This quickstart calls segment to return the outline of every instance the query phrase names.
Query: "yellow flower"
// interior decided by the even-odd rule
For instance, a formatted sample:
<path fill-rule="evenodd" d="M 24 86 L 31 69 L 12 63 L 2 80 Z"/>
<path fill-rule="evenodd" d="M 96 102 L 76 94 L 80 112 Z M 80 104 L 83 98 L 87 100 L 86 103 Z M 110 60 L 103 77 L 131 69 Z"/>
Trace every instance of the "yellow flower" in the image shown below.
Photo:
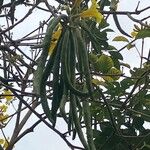
<path fill-rule="evenodd" d="M 7 121 L 8 117 L 8 115 L 6 113 L 8 107 L 6 106 L 8 105 L 3 104 L 1 105 L 0 106 L 0 122 L 2 123 L 6 121 Z"/>
<path fill-rule="evenodd" d="M 62 31 L 62 28 L 60 24 L 59 25 L 58 30 L 53 33 L 51 42 L 50 43 L 49 51 L 49 55 L 51 55 L 53 51 L 57 44 L 57 43 Z"/>
<path fill-rule="evenodd" d="M 0 144 L 1 146 L 4 142 L 4 139 L 0 139 Z"/>
<path fill-rule="evenodd" d="M 3 146 L 3 149 L 6 149 L 7 148 L 9 143 L 8 142 L 8 141 L 4 139 L 0 139 L 0 144 L 2 148 Z"/>
<path fill-rule="evenodd" d="M 8 101 L 6 102 L 10 102 L 14 97 L 13 95 L 12 97 L 13 93 L 9 90 L 4 90 L 2 98 L 4 98 Z"/>
<path fill-rule="evenodd" d="M 7 121 L 9 116 L 8 114 L 4 115 L 5 114 L 0 114 L 0 122 L 3 123 Z"/>
<path fill-rule="evenodd" d="M 134 39 L 137 35 L 139 33 L 137 31 L 133 31 L 132 33 L 131 31 L 131 35 Z"/>
<path fill-rule="evenodd" d="M 8 107 L 7 105 L 3 104 L 4 105 L 0 105 L 0 112 L 6 112 Z"/>
<path fill-rule="evenodd" d="M 4 147 L 5 150 L 8 146 L 9 143 L 6 139 L 4 142 L 3 148 Z"/>
<path fill-rule="evenodd" d="M 85 18 L 90 17 L 94 17 L 95 18 L 97 23 L 100 23 L 102 21 L 103 17 L 103 15 L 97 10 L 98 6 L 98 3 L 97 5 L 96 0 L 91 0 L 92 4 L 90 8 L 84 11 L 79 14 L 81 16 L 79 17 Z"/>

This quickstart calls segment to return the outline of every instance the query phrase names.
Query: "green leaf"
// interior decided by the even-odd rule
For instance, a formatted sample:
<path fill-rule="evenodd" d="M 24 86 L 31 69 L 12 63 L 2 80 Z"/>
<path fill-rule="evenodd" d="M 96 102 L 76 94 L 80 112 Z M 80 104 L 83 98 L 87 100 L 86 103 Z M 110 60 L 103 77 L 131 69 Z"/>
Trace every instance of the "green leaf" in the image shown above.
<path fill-rule="evenodd" d="M 107 73 L 114 65 L 113 61 L 110 56 L 108 56 L 104 54 L 102 54 L 99 58 L 97 64 L 98 62 L 99 70 L 100 71 L 103 73 Z"/>
<path fill-rule="evenodd" d="M 110 122 L 101 122 L 100 125 L 100 127 L 102 131 L 105 135 L 110 136 L 114 131 L 114 130 Z"/>
<path fill-rule="evenodd" d="M 113 67 L 108 71 L 108 75 L 109 74 L 113 76 L 109 76 L 114 80 L 117 80 L 121 77 L 119 76 L 123 73 L 121 71 L 114 67 Z M 118 75 L 118 76 L 117 77 L 117 75 Z"/>
<path fill-rule="evenodd" d="M 103 29 L 109 26 L 108 21 L 107 23 L 105 19 L 102 19 L 102 20 L 98 27 L 99 29 Z"/>
<path fill-rule="evenodd" d="M 145 100 L 145 106 L 146 106 L 150 107 L 150 94 L 148 94 L 144 96 Z"/>
<path fill-rule="evenodd" d="M 123 60 L 123 56 L 121 55 L 122 54 L 117 51 L 109 51 L 109 52 L 114 63 L 114 67 L 117 67 L 115 68 L 120 69 L 120 60 Z"/>
<path fill-rule="evenodd" d="M 108 45 L 107 50 L 117 50 L 114 46 L 110 45 Z"/>
<path fill-rule="evenodd" d="M 116 150 L 127 150 L 128 147 L 126 147 L 128 146 L 122 143 L 118 143 L 117 145 L 116 143 Z"/>
<path fill-rule="evenodd" d="M 144 141 L 144 150 L 149 150 L 150 149 L 150 145 L 145 143 Z M 145 149 L 146 148 L 148 149 Z M 143 150 L 143 149 L 142 148 L 142 150 Z"/>
<path fill-rule="evenodd" d="M 119 64 L 130 69 L 130 65 L 126 63 L 122 63 L 122 62 Z"/>
<path fill-rule="evenodd" d="M 130 43 L 126 46 L 128 50 L 129 50 L 134 47 L 135 47 L 135 44 L 132 44 Z"/>
<path fill-rule="evenodd" d="M 96 85 L 103 85 L 105 83 L 103 81 L 96 79 L 92 79 L 92 83 Z"/>
<path fill-rule="evenodd" d="M 98 105 L 95 103 L 91 105 L 90 108 L 92 116 L 94 116 L 97 121 L 98 122 L 102 122 L 100 121 L 107 118 L 107 114 L 105 113 L 106 109 L 103 105 Z M 94 96 L 96 97 L 95 94 Z M 99 97 L 101 96 L 100 94 Z"/>
<path fill-rule="evenodd" d="M 140 30 L 136 36 L 136 39 L 147 38 L 145 37 L 150 37 L 150 29 L 144 29 Z"/>
<path fill-rule="evenodd" d="M 142 78 L 141 79 L 142 74 L 148 71 L 150 69 L 144 68 L 138 68 L 134 67 L 132 71 L 131 69 L 130 72 L 132 76 L 132 77 L 137 78 L 141 78 L 140 82 L 139 80 L 139 85 L 145 83 L 146 76 Z M 136 78 L 135 81 L 137 80 Z"/>
<path fill-rule="evenodd" d="M 121 88 L 125 90 L 126 89 L 127 89 L 134 84 L 134 81 L 133 80 L 129 78 L 126 78 L 124 79 L 120 82 L 121 86 Z"/>
<path fill-rule="evenodd" d="M 91 53 L 89 55 L 89 59 L 91 63 L 96 63 L 98 59 L 98 58 L 95 54 Z"/>
<path fill-rule="evenodd" d="M 103 76 L 103 79 L 108 82 L 113 82 L 114 81 L 112 77 L 108 76 Z"/>
<path fill-rule="evenodd" d="M 114 58 L 116 59 L 123 60 L 123 56 L 121 55 L 122 54 L 116 51 L 109 51 L 110 55 Z"/>
<path fill-rule="evenodd" d="M 138 130 L 142 128 L 144 123 L 144 119 L 141 117 L 135 117 L 133 120 L 133 126 Z"/>
<path fill-rule="evenodd" d="M 93 137 L 96 138 L 101 135 L 101 131 L 97 130 L 93 130 Z"/>
<path fill-rule="evenodd" d="M 135 105 L 139 103 L 144 106 L 145 106 L 146 101 L 145 96 L 147 94 L 147 90 L 142 90 L 144 91 L 139 91 L 138 94 L 135 94 L 137 95 L 132 98 L 132 105 Z"/>
<path fill-rule="evenodd" d="M 104 0 L 100 0 L 98 3 L 99 6 L 103 5 L 106 6 L 110 6 L 110 1 L 108 0 L 102 1 Z"/>
<path fill-rule="evenodd" d="M 113 40 L 113 41 L 117 41 L 118 43 L 118 41 L 125 42 L 129 42 L 127 38 L 123 36 L 116 36 Z"/>
<path fill-rule="evenodd" d="M 115 32 L 111 29 L 107 28 L 108 29 L 103 30 L 103 32 Z"/>

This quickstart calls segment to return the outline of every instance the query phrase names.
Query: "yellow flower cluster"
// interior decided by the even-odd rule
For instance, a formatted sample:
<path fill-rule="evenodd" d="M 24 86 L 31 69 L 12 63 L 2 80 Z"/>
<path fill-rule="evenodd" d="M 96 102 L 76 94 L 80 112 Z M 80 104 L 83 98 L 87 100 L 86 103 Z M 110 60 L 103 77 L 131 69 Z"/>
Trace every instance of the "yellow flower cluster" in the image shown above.
<path fill-rule="evenodd" d="M 0 123 L 2 123 L 3 124 L 6 120 L 7 122 L 8 114 L 6 114 L 6 113 L 8 106 L 4 104 L 3 104 L 1 105 L 0 106 Z"/>
<path fill-rule="evenodd" d="M 2 94 L 1 98 L 6 100 L 5 103 L 1 103 L 0 106 L 0 128 L 1 128 L 5 127 L 5 123 L 8 119 L 9 115 L 7 114 L 8 108 L 8 107 L 10 103 L 13 99 L 14 98 L 13 94 L 10 90 L 4 89 L 2 93 Z M 0 147 L 1 147 L 5 150 L 8 146 L 9 142 L 8 144 L 8 139 L 6 139 L 0 138 Z"/>
<path fill-rule="evenodd" d="M 81 12 L 79 15 L 80 17 L 85 18 L 91 18 L 89 17 L 95 18 L 97 23 L 100 23 L 102 21 L 103 17 L 103 15 L 98 11 L 98 7 L 99 7 L 96 1 L 97 0 L 91 0 L 92 3 L 89 9 L 86 10 Z M 78 7 L 82 0 L 76 0 L 75 5 L 77 7 Z"/>
<path fill-rule="evenodd" d="M 4 89 L 2 93 L 2 94 L 1 98 L 7 101 L 4 102 L 6 103 L 1 103 L 0 106 L 0 124 L 4 125 L 3 124 L 7 121 L 9 115 L 7 114 L 7 110 L 10 103 L 13 99 L 14 98 L 13 94 L 10 90 L 6 89 Z"/>
<path fill-rule="evenodd" d="M 90 8 L 84 11 L 79 14 L 80 16 L 80 17 L 84 18 L 91 17 L 95 18 L 97 23 L 100 23 L 102 21 L 103 17 L 103 15 L 96 9 L 99 7 L 96 1 L 97 0 L 91 0 L 92 4 Z"/>
<path fill-rule="evenodd" d="M 3 92 L 3 94 L 2 98 L 6 99 L 6 100 L 8 103 L 14 98 L 13 93 L 9 90 L 5 89 Z"/>

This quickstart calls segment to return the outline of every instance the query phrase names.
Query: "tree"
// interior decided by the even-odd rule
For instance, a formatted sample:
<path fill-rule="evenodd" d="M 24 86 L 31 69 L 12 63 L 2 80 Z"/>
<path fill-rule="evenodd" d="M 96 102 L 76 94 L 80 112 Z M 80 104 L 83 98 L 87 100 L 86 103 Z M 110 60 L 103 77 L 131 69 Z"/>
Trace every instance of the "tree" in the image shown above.
<path fill-rule="evenodd" d="M 1 13 L 0 17 L 6 19 L 6 24 L 1 24 L 0 35 L 0 61 L 1 65 L 0 82 L 1 95 L 0 114 L 1 131 L 3 136 L 0 140 L 1 145 L 0 149 L 12 150 L 19 140 L 23 140 L 23 137 L 34 130 L 40 124 L 44 124 L 51 130 L 57 133 L 66 143 L 70 149 L 103 150 L 117 150 L 121 149 L 130 150 L 146 150 L 150 148 L 150 131 L 149 126 L 145 128 L 145 124 L 149 125 L 150 119 L 150 84 L 150 51 L 146 57 L 143 52 L 148 50 L 144 49 L 145 40 L 150 37 L 150 26 L 148 22 L 149 16 L 145 16 L 141 19 L 134 18 L 133 15 L 138 15 L 150 9 L 150 7 L 139 9 L 139 2 L 134 11 L 117 11 L 118 0 L 102 0 L 98 1 L 94 0 L 81 0 L 69 1 L 57 0 L 58 7 L 52 7 L 47 0 L 40 1 L 22 0 L 15 0 L 7 3 L 1 1 L 0 6 Z M 40 26 L 28 34 L 15 41 L 13 35 L 13 29 L 28 19 L 32 12 L 37 9 L 51 14 L 49 18 L 40 23 Z M 125 62 L 123 53 L 126 49 L 130 50 L 137 49 L 140 58 L 139 67 L 132 68 L 128 62 Z M 122 29 L 123 24 L 120 24 L 119 15 L 128 17 L 134 25 L 133 31 L 131 34 Z M 116 31 L 110 23 L 108 23 L 111 16 L 113 17 L 117 29 L 120 33 L 112 39 L 118 43 L 121 42 L 126 45 L 119 44 L 119 49 L 108 39 L 108 35 Z M 15 18 L 16 12 L 19 6 L 28 8 L 28 12 L 21 19 Z M 63 133 L 55 127 L 59 118 L 61 118 L 67 127 L 67 131 Z M 7 129 L 8 124 L 13 124 L 15 119 L 15 126 L 12 130 L 12 134 L 8 139 L 5 135 L 4 129 Z M 24 127 L 33 113 L 39 119 L 30 126 Z M 78 137 L 82 144 L 80 147 L 74 145 L 66 138 L 70 135 L 74 141 Z M 142 42 L 142 48 L 137 47 L 136 42 Z M 27 49 L 27 53 L 24 52 L 24 45 Z M 9 114 L 8 109 L 14 110 Z M 37 108 L 42 107 L 42 112 Z M 47 31 L 44 30 L 47 25 Z"/>

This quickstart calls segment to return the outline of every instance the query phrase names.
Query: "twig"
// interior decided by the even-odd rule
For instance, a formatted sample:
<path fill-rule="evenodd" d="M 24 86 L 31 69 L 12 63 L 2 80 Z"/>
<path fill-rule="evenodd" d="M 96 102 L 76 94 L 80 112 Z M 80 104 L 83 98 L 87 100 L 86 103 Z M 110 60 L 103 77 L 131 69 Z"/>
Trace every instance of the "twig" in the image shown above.
<path fill-rule="evenodd" d="M 24 17 L 14 24 L 6 29 L 2 31 L 0 31 L 0 35 L 1 34 L 7 33 L 6 32 L 11 30 L 12 29 L 20 23 L 24 21 L 32 12 L 37 5 L 37 4 L 33 6 Z"/>
<path fill-rule="evenodd" d="M 44 0 L 45 4 L 51 13 L 54 17 L 57 17 L 56 10 L 55 10 L 53 9 L 55 8 L 50 5 L 49 4 L 47 1 L 48 0 Z"/>
<path fill-rule="evenodd" d="M 115 12 L 111 11 L 99 11 L 103 14 L 113 14 L 120 15 L 124 15 L 131 14 L 129 15 L 135 14 L 133 15 L 138 15 L 143 12 L 149 9 L 150 9 L 150 6 L 149 6 L 145 8 L 140 10 L 132 11 L 113 11 Z"/>
<path fill-rule="evenodd" d="M 130 44 L 131 44 L 137 40 L 135 39 L 133 40 L 129 43 L 124 46 L 117 51 L 120 52 L 124 49 Z"/>
<path fill-rule="evenodd" d="M 39 97 L 34 93 L 30 93 L 21 91 L 12 87 L 11 86 L 11 89 L 17 92 L 19 92 L 24 95 L 27 95 L 36 96 Z M 7 83 L 6 80 L 4 80 L 0 75 L 0 81 L 2 82 L 1 85 L 7 88 L 10 88 L 7 84 L 6 86 Z M 11 96 L 15 96 L 15 94 L 11 94 Z M 19 94 L 17 94 L 20 96 L 23 96 Z M 8 96 L 10 96 L 9 94 Z M 4 95 L 3 94 L 3 96 L 4 96 Z M 6 95 L 5 94 L 5 96 L 6 96 Z"/>
<path fill-rule="evenodd" d="M 33 112 L 29 109 L 28 111 L 20 123 L 19 122 L 18 123 L 16 118 L 16 121 L 16 125 L 12 136 L 10 141 L 11 145 L 13 145 L 17 142 L 16 139 L 17 139 L 19 134 L 21 130 L 24 126 L 25 124 L 28 120 L 32 113 Z M 37 101 L 33 101 L 35 102 L 31 104 L 33 105 L 31 106 L 33 110 L 34 109 L 35 109 L 38 105 Z M 20 119 L 20 113 L 23 111 L 19 111 L 18 115 L 19 114 L 18 116 L 17 114 L 17 118 Z M 18 107 L 18 110 L 22 109 Z"/>
<path fill-rule="evenodd" d="M 145 27 L 150 28 L 150 25 L 144 23 L 140 20 L 136 19 L 131 16 L 131 14 L 127 13 L 127 15 L 131 20 L 140 24 Z"/>
<path fill-rule="evenodd" d="M 23 39 L 27 37 L 33 33 L 38 30 L 46 24 L 47 24 L 50 19 L 51 19 L 52 15 L 47 19 L 47 20 L 40 24 L 38 28 L 35 29 L 31 32 L 26 35 L 21 39 Z"/>
<path fill-rule="evenodd" d="M 150 18 L 150 16 L 148 16 L 142 19 L 140 20 L 142 21 L 146 20 Z"/>
<path fill-rule="evenodd" d="M 61 137 L 66 143 L 70 148 L 74 148 L 74 146 L 65 138 L 67 137 L 63 137 L 65 136 L 57 130 L 57 129 L 53 127 L 54 126 L 49 124 L 51 123 L 49 123 L 44 119 L 43 118 L 40 114 L 33 109 L 21 96 L 19 96 L 13 88 L 9 86 L 5 85 L 8 89 L 12 91 L 12 92 L 25 106 L 31 110 L 33 114 L 34 114 L 46 125 Z M 10 144 L 6 149 L 7 150 L 12 150 L 13 145 Z"/>
<path fill-rule="evenodd" d="M 38 121 L 34 123 L 31 127 L 27 129 L 22 133 L 15 139 L 15 143 L 16 143 L 23 137 L 29 133 L 34 131 L 34 128 L 42 122 L 43 121 L 39 120 Z M 70 143 L 71 147 L 70 145 L 71 149 L 75 149 L 84 150 L 86 149 L 73 145 Z M 42 118 L 45 119 L 46 119 L 46 115 L 45 117 Z M 63 135 L 62 136 L 64 135 L 62 133 L 59 133 Z M 65 137 L 66 136 L 64 136 L 64 137 Z"/>
<path fill-rule="evenodd" d="M 14 55 L 12 56 L 17 56 L 17 53 L 12 50 L 6 45 L 0 45 L 0 50 L 6 51 L 10 54 Z M 22 58 L 18 58 L 18 59 L 22 64 L 28 68 L 33 69 L 33 67 L 32 67 L 25 62 Z"/>
<path fill-rule="evenodd" d="M 49 12 L 49 10 L 41 7 L 40 6 L 36 6 L 36 8 L 37 8 L 44 11 Z M 22 3 L 28 6 L 34 6 L 36 4 L 31 4 L 26 2 Z"/>

